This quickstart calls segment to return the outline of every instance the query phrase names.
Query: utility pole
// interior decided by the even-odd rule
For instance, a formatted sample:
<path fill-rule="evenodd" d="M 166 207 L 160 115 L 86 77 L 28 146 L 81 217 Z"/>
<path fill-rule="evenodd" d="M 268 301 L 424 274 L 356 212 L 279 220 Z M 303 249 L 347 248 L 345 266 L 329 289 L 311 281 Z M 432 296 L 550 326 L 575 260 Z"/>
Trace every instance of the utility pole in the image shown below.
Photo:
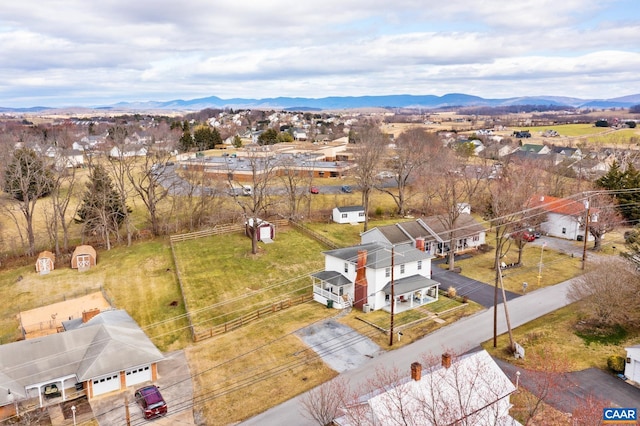
<path fill-rule="evenodd" d="M 393 345 L 394 323 L 395 302 L 394 281 L 394 247 L 392 244 L 391 253 L 391 304 L 390 327 L 390 336 L 389 345 L 391 346 Z"/>
<path fill-rule="evenodd" d="M 583 249 L 582 262 L 581 269 L 584 270 L 586 265 L 587 255 L 587 247 L 588 231 L 590 216 L 590 204 L 589 199 L 585 199 L 584 203 L 586 210 L 585 222 L 584 233 L 584 238 Z"/>

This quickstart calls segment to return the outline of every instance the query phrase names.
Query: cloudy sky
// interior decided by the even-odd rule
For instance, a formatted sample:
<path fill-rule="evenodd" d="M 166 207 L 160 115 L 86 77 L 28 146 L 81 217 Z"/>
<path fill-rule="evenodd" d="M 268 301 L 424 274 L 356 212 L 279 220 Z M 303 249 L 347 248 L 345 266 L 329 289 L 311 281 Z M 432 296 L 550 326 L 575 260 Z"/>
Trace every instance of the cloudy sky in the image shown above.
<path fill-rule="evenodd" d="M 552 95 L 585 98 L 610 98 L 640 93 L 640 2 L 634 0 L 379 0 L 263 0 L 257 1 L 219 0 L 15 0 L 3 2 L 0 15 L 0 107 L 49 106 L 97 106 L 123 101 L 190 99 L 210 96 L 259 98 L 283 96 L 315 97 L 403 94 L 442 95 L 455 92 L 494 98 L 536 95 Z"/>

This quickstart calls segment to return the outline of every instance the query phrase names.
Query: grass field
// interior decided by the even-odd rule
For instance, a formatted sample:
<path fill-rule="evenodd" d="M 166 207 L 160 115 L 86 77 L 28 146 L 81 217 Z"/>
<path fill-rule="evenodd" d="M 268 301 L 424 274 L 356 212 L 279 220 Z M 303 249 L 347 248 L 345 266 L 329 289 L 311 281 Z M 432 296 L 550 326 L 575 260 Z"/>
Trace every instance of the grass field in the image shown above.
<path fill-rule="evenodd" d="M 606 339 L 599 343 L 580 337 L 576 331 L 576 326 L 580 320 L 579 310 L 580 306 L 579 302 L 553 312 L 521 326 L 513 330 L 514 340 L 524 347 L 525 353 L 551 348 L 550 352 L 559 357 L 564 357 L 570 361 L 571 369 L 575 371 L 593 367 L 607 370 L 606 359 L 613 354 L 626 357 L 625 347 L 640 343 L 640 333 L 636 330 L 628 330 L 622 339 Z M 485 342 L 482 346 L 492 354 L 524 368 L 536 370 L 536 365 L 532 365 L 527 358 L 516 360 L 504 350 L 508 347 L 508 335 L 498 336 L 497 349 L 493 348 L 492 341 Z"/>
<path fill-rule="evenodd" d="M 168 244 L 160 240 L 132 245 L 132 247 L 117 247 L 110 251 L 99 251 L 97 267 L 81 273 L 67 265 L 58 264 L 55 270 L 47 275 L 40 275 L 35 272 L 35 264 L 1 271 L 0 276 L 0 288 L 6 300 L 12 300 L 2 308 L 0 322 L 0 336 L 4 336 L 3 342 L 16 340 L 20 335 L 17 315 L 19 311 L 35 308 L 103 289 L 117 308 L 127 310 L 159 348 L 164 351 L 182 348 L 188 341 L 189 336 L 182 303 L 172 307 L 171 301 L 180 301 L 181 297 L 173 269 L 173 263 Z"/>
<path fill-rule="evenodd" d="M 503 271 L 503 282 L 506 290 L 522 294 L 523 290 L 522 282 L 528 282 L 527 291 L 532 291 L 538 288 L 559 283 L 573 277 L 580 272 L 582 259 L 548 249 L 541 250 L 541 247 L 526 245 L 523 252 L 522 266 Z M 456 260 L 455 265 L 462 268 L 462 274 L 474 279 L 491 285 L 495 284 L 494 249 L 484 253 L 477 252 L 470 259 Z M 515 263 L 517 259 L 517 252 L 514 246 L 502 260 L 505 264 Z M 538 284 L 539 266 L 542 255 L 542 270 L 540 284 Z"/>
<path fill-rule="evenodd" d="M 320 244 L 297 232 L 286 228 L 278 228 L 274 242 L 270 244 L 259 243 L 259 252 L 255 255 L 251 254 L 251 240 L 240 233 L 215 236 L 173 244 L 182 278 L 185 295 L 196 329 L 202 330 L 235 318 L 241 315 L 282 299 L 311 293 L 311 279 L 309 274 L 323 268 L 324 258 L 321 253 L 325 248 Z"/>

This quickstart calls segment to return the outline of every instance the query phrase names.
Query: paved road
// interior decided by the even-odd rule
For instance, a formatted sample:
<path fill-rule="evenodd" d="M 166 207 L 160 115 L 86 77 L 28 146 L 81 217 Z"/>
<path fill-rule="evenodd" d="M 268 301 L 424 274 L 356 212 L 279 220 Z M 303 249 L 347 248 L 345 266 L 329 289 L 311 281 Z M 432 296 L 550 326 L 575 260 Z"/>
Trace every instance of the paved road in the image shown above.
<path fill-rule="evenodd" d="M 363 365 L 339 375 L 347 380 L 354 389 L 364 385 L 375 369 L 379 367 L 405 369 L 409 375 L 410 364 L 425 355 L 438 356 L 446 350 L 456 353 L 464 353 L 476 347 L 481 343 L 491 338 L 493 334 L 493 311 L 489 309 L 460 320 L 400 349 L 385 353 L 372 359 Z M 511 301 L 509 307 L 512 327 L 516 327 L 569 304 L 566 294 L 572 280 L 535 291 Z M 313 425 L 314 423 L 305 418 L 300 408 L 301 395 L 242 423 L 242 425 L 280 425 L 284 424 L 299 425 Z M 499 308 L 498 334 L 506 332 L 506 325 L 502 303 Z"/>

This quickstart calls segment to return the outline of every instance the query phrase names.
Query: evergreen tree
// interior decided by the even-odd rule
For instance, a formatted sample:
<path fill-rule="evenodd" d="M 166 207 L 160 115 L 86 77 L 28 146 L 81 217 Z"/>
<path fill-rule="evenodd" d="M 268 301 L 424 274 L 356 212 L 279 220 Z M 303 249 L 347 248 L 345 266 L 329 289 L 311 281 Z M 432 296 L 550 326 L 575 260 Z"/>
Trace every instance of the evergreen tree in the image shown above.
<path fill-rule="evenodd" d="M 97 165 L 92 168 L 80 208 L 78 208 L 76 222 L 85 224 L 83 231 L 85 235 L 98 235 L 102 237 L 108 248 L 110 248 L 110 235 L 117 234 L 119 228 L 126 216 L 125 207 L 129 213 L 131 210 L 123 203 L 120 195 L 113 183 L 111 178 L 104 167 L 100 165 Z"/>
<path fill-rule="evenodd" d="M 614 160 L 608 172 L 596 181 L 595 183 L 597 187 L 608 190 L 617 190 L 622 189 L 623 185 L 624 175 L 625 174 L 622 170 L 619 163 Z"/>
<path fill-rule="evenodd" d="M 261 134 L 260 135 L 258 139 L 258 143 L 261 145 L 273 145 L 277 143 L 278 143 L 278 133 L 275 129 L 271 128 L 270 128 L 266 130 Z"/>

